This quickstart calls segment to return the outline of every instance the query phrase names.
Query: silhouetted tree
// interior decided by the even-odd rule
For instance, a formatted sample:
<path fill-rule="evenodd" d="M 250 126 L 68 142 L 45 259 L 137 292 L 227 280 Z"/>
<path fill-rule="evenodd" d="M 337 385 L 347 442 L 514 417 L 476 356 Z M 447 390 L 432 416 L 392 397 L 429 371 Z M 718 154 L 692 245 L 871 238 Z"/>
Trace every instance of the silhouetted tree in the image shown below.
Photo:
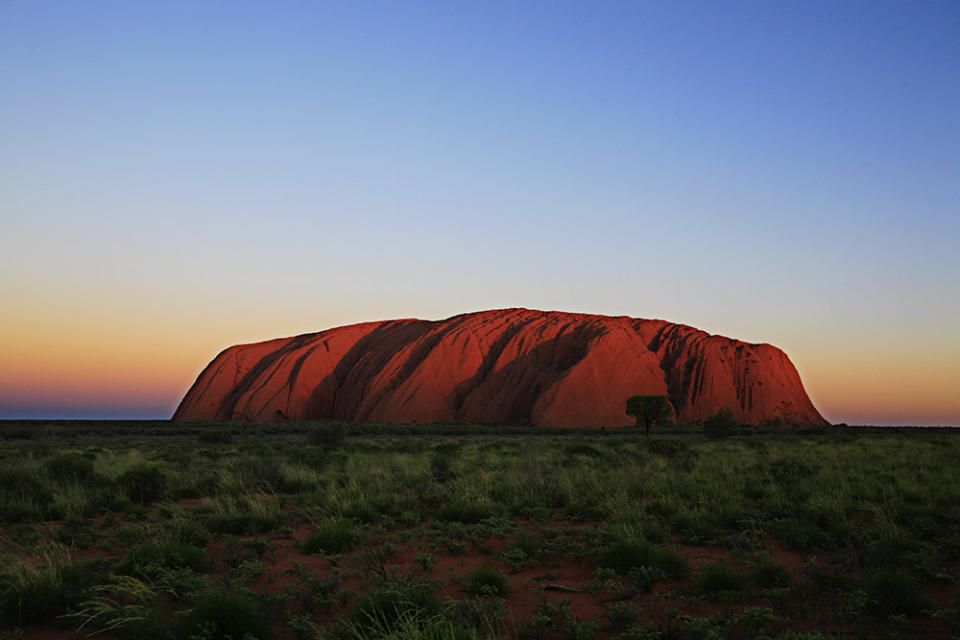
<path fill-rule="evenodd" d="M 626 401 L 626 414 L 635 418 L 637 427 L 643 426 L 647 436 L 652 425 L 670 420 L 674 413 L 674 409 L 668 397 L 664 395 L 650 395 L 644 396 L 638 395 L 630 398 Z"/>

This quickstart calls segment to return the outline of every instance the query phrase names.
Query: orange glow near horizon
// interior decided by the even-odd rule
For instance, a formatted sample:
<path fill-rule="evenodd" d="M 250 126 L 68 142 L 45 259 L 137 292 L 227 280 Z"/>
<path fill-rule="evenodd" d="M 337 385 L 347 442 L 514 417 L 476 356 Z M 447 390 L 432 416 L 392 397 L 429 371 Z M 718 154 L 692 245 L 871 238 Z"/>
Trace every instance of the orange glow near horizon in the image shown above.
<path fill-rule="evenodd" d="M 164 331 L 157 324 L 124 323 L 80 315 L 56 322 L 40 313 L 32 323 L 23 321 L 6 334 L 0 376 L 0 407 L 20 404 L 38 412 L 44 405 L 56 409 L 74 407 L 88 413 L 100 407 L 112 415 L 125 412 L 139 416 L 138 407 L 157 418 L 167 418 L 205 365 L 230 344 L 269 339 L 301 332 L 269 332 L 254 315 L 230 326 L 217 322 L 198 323 L 191 334 L 171 318 Z M 960 384 L 960 374 L 939 355 L 922 358 L 903 349 L 880 351 L 830 345 L 818 350 L 799 341 L 788 354 L 797 366 L 809 396 L 827 420 L 852 424 L 960 425 L 960 407 L 955 390 Z M 336 325 L 329 323 L 314 329 L 322 330 Z M 233 333 L 235 340 L 222 339 Z"/>

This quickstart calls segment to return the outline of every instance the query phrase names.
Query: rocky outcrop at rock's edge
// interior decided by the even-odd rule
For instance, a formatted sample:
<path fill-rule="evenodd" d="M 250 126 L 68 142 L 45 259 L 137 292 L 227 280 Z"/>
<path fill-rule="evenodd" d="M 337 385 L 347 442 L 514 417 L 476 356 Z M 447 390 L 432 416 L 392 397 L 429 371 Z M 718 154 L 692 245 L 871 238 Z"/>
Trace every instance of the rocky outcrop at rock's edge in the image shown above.
<path fill-rule="evenodd" d="M 634 395 L 667 394 L 681 423 L 701 420 L 726 407 L 744 424 L 827 425 L 809 399 L 794 366 L 783 352 L 769 344 L 749 344 L 665 321 L 514 309 L 463 314 L 442 321 L 400 320 L 357 324 L 294 337 L 228 348 L 206 367 L 182 401 L 172 419 L 247 419 L 259 421 L 335 418 L 372 422 L 428 422 L 452 420 L 562 426 L 626 426 L 633 422 L 624 412 L 626 398 Z"/>

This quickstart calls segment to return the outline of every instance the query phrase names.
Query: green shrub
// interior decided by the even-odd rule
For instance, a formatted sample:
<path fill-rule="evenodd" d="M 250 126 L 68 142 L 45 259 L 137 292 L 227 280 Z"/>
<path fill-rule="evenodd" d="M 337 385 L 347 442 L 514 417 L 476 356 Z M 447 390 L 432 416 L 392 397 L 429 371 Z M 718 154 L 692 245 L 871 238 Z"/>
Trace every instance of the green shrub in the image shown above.
<path fill-rule="evenodd" d="M 643 608 L 637 604 L 632 602 L 618 602 L 607 605 L 607 618 L 609 619 L 611 630 L 616 631 L 622 631 L 628 629 L 637 623 L 643 615 Z"/>
<path fill-rule="evenodd" d="M 591 458 L 597 458 L 602 456 L 603 452 L 595 446 L 584 442 L 567 445 L 564 449 L 564 453 L 569 457 L 580 456 Z"/>
<path fill-rule="evenodd" d="M 930 602 L 915 578 L 909 573 L 901 569 L 883 568 L 874 571 L 864 578 L 862 586 L 868 597 L 868 611 L 874 615 L 885 616 L 900 614 L 911 616 L 917 615 L 929 606 Z"/>
<path fill-rule="evenodd" d="M 752 577 L 754 581 L 758 586 L 766 588 L 777 587 L 787 587 L 790 583 L 790 575 L 788 570 L 782 564 L 775 562 L 770 556 L 766 555 L 759 559 L 752 572 Z"/>
<path fill-rule="evenodd" d="M 342 514 L 346 517 L 351 518 L 359 522 L 369 524 L 375 523 L 379 521 L 384 513 L 380 511 L 368 500 L 364 501 L 353 501 L 343 507 Z"/>
<path fill-rule="evenodd" d="M 655 585 L 669 577 L 666 571 L 658 567 L 646 566 L 641 566 L 633 568 L 629 571 L 628 576 L 635 584 L 638 590 L 644 593 L 649 593 Z"/>
<path fill-rule="evenodd" d="M 773 633 L 782 628 L 783 621 L 770 607 L 746 607 L 730 619 L 730 629 L 727 637 L 736 638 L 742 638 L 761 639 L 770 638 Z"/>
<path fill-rule="evenodd" d="M 171 517 L 161 523 L 160 530 L 158 535 L 162 535 L 167 540 L 197 547 L 205 547 L 210 537 L 210 532 L 195 521 L 186 517 Z"/>
<path fill-rule="evenodd" d="M 121 563 L 121 569 L 128 573 L 154 577 L 164 568 L 185 568 L 197 573 L 204 571 L 208 565 L 208 559 L 206 550 L 195 546 L 174 542 L 160 543 L 155 542 L 131 548 L 126 557 Z"/>
<path fill-rule="evenodd" d="M 541 554 L 544 546 L 543 540 L 539 537 L 534 535 L 527 531 L 520 531 L 512 542 L 511 547 L 521 550 L 527 557 L 532 558 Z"/>
<path fill-rule="evenodd" d="M 511 591 L 507 576 L 495 568 L 489 565 L 485 565 L 470 572 L 467 576 L 464 587 L 464 591 L 469 595 L 477 597 L 484 596 L 490 596 L 507 597 Z"/>
<path fill-rule="evenodd" d="M 458 522 L 466 524 L 475 524 L 493 515 L 493 510 L 488 503 L 468 500 L 456 500 L 440 506 L 436 515 L 437 519 L 446 522 Z"/>
<path fill-rule="evenodd" d="M 773 521 L 772 534 L 794 549 L 803 551 L 827 548 L 831 546 L 831 540 L 828 534 L 823 531 L 817 526 L 816 522 L 791 518 L 784 518 Z"/>
<path fill-rule="evenodd" d="M 194 640 L 200 638 L 204 640 L 264 640 L 270 637 L 269 618 L 261 607 L 254 594 L 244 589 L 215 588 L 211 587 L 192 598 L 188 609 L 180 615 L 176 625 L 176 639 L 181 640 Z"/>
<path fill-rule="evenodd" d="M 746 576 L 736 570 L 725 562 L 721 561 L 702 566 L 701 573 L 697 580 L 697 588 L 701 593 L 715 595 L 725 594 L 729 596 L 744 594 L 748 588 L 748 581 Z"/>
<path fill-rule="evenodd" d="M 374 638 L 379 633 L 385 635 L 392 633 L 403 619 L 413 618 L 419 620 L 427 619 L 437 615 L 441 609 L 433 588 L 428 584 L 406 580 L 398 580 L 385 583 L 367 595 L 360 603 L 350 618 L 350 626 L 356 630 L 371 630 Z"/>
<path fill-rule="evenodd" d="M 45 461 L 44 465 L 50 477 L 59 482 L 74 482 L 84 484 L 94 483 L 98 478 L 94 471 L 93 460 L 79 453 L 68 453 L 53 457 Z"/>
<path fill-rule="evenodd" d="M 11 466 L 5 466 L 0 469 L 0 520 L 7 522 L 17 522 L 29 519 L 40 518 L 42 510 L 52 499 L 50 490 L 29 468 L 19 468 Z"/>
<path fill-rule="evenodd" d="M 430 459 L 430 469 L 433 480 L 439 484 L 444 484 L 456 477 L 456 474 L 452 471 L 450 457 L 441 452 L 434 452 Z"/>
<path fill-rule="evenodd" d="M 127 640 L 171 640 L 174 636 L 174 619 L 167 602 L 156 587 L 134 577 L 121 575 L 113 576 L 110 582 L 94 588 L 95 596 L 78 603 L 67 617 L 79 620 L 80 630 L 91 635 L 104 631 L 110 631 Z"/>
<path fill-rule="evenodd" d="M 283 519 L 276 500 L 267 496 L 259 495 L 245 495 L 237 498 L 226 496 L 216 499 L 211 506 L 211 511 L 207 517 L 206 526 L 212 533 L 227 533 L 249 535 L 256 535 L 272 531 L 279 527 Z"/>
<path fill-rule="evenodd" d="M 610 543 L 601 550 L 600 564 L 604 567 L 611 568 L 621 575 L 628 574 L 631 570 L 641 567 L 651 567 L 662 570 L 667 576 L 678 578 L 684 578 L 689 573 L 689 566 L 685 558 L 669 548 L 659 547 L 644 541 L 621 539 Z"/>
<path fill-rule="evenodd" d="M 324 423 L 315 425 L 308 433 L 308 438 L 311 443 L 318 445 L 328 450 L 334 449 L 342 443 L 346 436 L 346 428 L 344 424 L 339 422 L 334 422 L 330 423 Z"/>
<path fill-rule="evenodd" d="M 505 598 L 485 597 L 483 598 L 470 598 L 456 602 L 445 615 L 458 627 L 454 636 L 442 636 L 434 639 L 450 638 L 450 640 L 466 640 L 479 636 L 476 640 L 513 637 L 506 625 L 507 611 Z M 473 630 L 480 633 L 468 633 Z"/>
<path fill-rule="evenodd" d="M 66 548 L 58 545 L 43 548 L 36 557 L 28 560 L 15 558 L 6 563 L 0 571 L 0 626 L 7 628 L 24 626 L 54 618 L 62 612 L 65 605 L 64 593 L 66 570 L 70 563 L 70 557 Z"/>
<path fill-rule="evenodd" d="M 320 476 L 319 472 L 308 466 L 301 464 L 283 464 L 281 467 L 281 476 L 282 476 L 280 489 L 286 493 L 300 493 L 316 489 L 320 483 Z"/>
<path fill-rule="evenodd" d="M 736 434 L 739 429 L 739 425 L 734 416 L 733 412 L 727 408 L 721 408 L 716 413 L 704 420 L 704 431 L 708 437 L 715 439 L 721 439 Z"/>
<path fill-rule="evenodd" d="M 343 519 L 336 519 L 322 525 L 311 532 L 301 545 L 301 551 L 305 554 L 314 554 L 322 552 L 328 554 L 342 553 L 356 548 L 362 538 L 360 531 L 348 521 Z"/>
<path fill-rule="evenodd" d="M 161 470 L 157 467 L 140 464 L 127 471 L 118 477 L 118 483 L 122 490 L 131 501 L 140 504 L 150 504 L 161 499 L 166 491 L 167 484 L 165 476 Z"/>
<path fill-rule="evenodd" d="M 563 510 L 563 517 L 568 520 L 574 522 L 599 522 L 604 520 L 607 514 L 603 505 L 599 504 L 595 501 L 581 498 L 572 500 Z"/>
<path fill-rule="evenodd" d="M 35 432 L 30 429 L 7 429 L 2 432 L 3 439 L 8 440 L 22 439 L 25 440 L 33 439 Z"/>
<path fill-rule="evenodd" d="M 198 441 L 209 444 L 227 444 L 232 443 L 234 439 L 232 430 L 211 429 L 200 431 L 197 436 Z"/>

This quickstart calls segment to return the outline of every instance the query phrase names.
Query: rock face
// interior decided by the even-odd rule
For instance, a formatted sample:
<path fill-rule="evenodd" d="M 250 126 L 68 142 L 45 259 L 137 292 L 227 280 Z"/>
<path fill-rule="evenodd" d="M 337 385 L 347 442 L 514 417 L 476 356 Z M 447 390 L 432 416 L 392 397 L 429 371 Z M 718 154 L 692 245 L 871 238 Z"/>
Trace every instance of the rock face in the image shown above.
<path fill-rule="evenodd" d="M 238 419 L 265 421 L 334 418 L 371 422 L 427 422 L 455 420 L 551 426 L 628 426 L 633 420 L 624 413 L 626 399 L 633 395 L 668 394 L 682 423 L 702 420 L 725 406 L 745 425 L 827 425 L 809 399 L 794 366 L 783 352 L 769 344 L 750 344 L 664 321 L 516 309 L 463 314 L 439 322 L 409 319 L 357 324 L 299 336 L 230 347 L 220 354 L 204 369 L 175 412 L 173 420 Z"/>

